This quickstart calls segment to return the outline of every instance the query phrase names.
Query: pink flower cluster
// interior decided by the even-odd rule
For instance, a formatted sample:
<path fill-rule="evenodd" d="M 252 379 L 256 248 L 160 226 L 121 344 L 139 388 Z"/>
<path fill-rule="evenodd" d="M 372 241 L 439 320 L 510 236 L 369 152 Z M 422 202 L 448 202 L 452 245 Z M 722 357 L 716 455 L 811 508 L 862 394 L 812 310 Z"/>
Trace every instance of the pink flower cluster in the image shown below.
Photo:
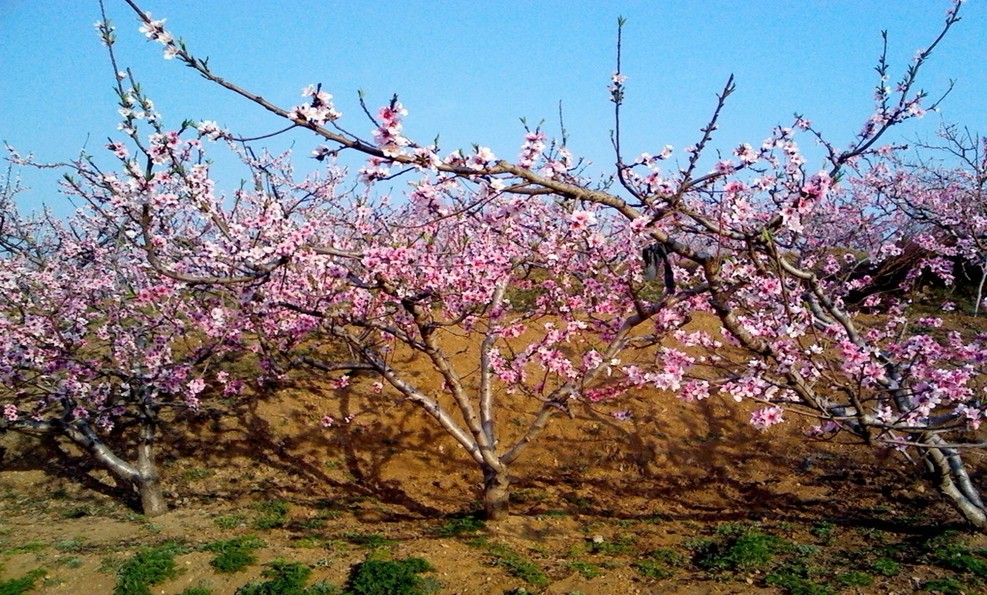
<path fill-rule="evenodd" d="M 289 116 L 293 121 L 320 126 L 338 119 L 343 115 L 336 111 L 332 103 L 332 95 L 321 90 L 321 84 L 317 85 L 309 85 L 303 89 L 302 96 L 312 98 L 309 103 L 296 106 L 289 111 Z"/>
<path fill-rule="evenodd" d="M 375 143 L 381 150 L 386 157 L 396 157 L 402 154 L 404 148 L 410 144 L 409 140 L 402 135 L 403 126 L 401 118 L 407 115 L 407 111 L 400 102 L 394 100 L 387 106 L 381 107 L 378 113 L 381 123 L 372 133 Z"/>

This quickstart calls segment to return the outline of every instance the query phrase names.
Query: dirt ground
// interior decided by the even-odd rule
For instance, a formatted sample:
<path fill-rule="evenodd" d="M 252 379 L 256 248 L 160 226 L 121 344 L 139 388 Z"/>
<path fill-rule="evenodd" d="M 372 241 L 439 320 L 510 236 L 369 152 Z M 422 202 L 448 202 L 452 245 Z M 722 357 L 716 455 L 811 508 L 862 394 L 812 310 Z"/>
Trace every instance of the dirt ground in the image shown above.
<path fill-rule="evenodd" d="M 807 442 L 797 421 L 760 432 L 748 425 L 750 407 L 717 397 L 689 405 L 669 395 L 642 393 L 619 405 L 632 411 L 631 421 L 616 421 L 607 407 L 576 407 L 573 419 L 558 415 L 546 435 L 513 466 L 512 518 L 455 536 L 449 527 L 476 508 L 481 476 L 459 446 L 419 410 L 387 393 L 371 395 L 371 377 L 356 377 L 346 390 L 332 390 L 325 382 L 298 381 L 191 418 L 190 423 L 166 424 L 159 457 L 172 511 L 150 520 L 136 514 L 106 474 L 69 451 L 54 457 L 48 445 L 13 435 L 0 436 L 0 582 L 43 568 L 37 593 L 112 593 L 120 564 L 141 547 L 178 539 L 186 548 L 176 557 L 179 575 L 151 589 L 155 593 L 179 593 L 193 586 L 224 594 L 258 578 L 270 560 L 301 562 L 313 570 L 311 580 L 344 585 L 353 565 L 369 558 L 425 558 L 435 569 L 423 575 L 439 593 L 628 593 L 760 593 L 805 592 L 780 583 L 769 565 L 714 571 L 694 563 L 698 543 L 728 536 L 731 526 L 752 528 L 800 546 L 821 570 L 807 573 L 807 582 L 831 585 L 831 592 L 910 593 L 935 581 L 952 581 L 965 593 L 979 590 L 977 576 L 932 563 L 922 542 L 951 529 L 973 550 L 987 547 L 984 537 L 968 533 L 928 486 L 917 467 L 894 452 Z M 219 540 L 250 534 L 263 541 L 255 563 L 236 573 L 219 573 L 210 564 L 214 554 L 202 548 Z M 842 567 L 878 568 L 882 548 L 896 553 L 898 572 L 867 571 L 870 583 L 835 583 L 830 575 Z M 641 560 L 653 560 L 656 551 L 677 552 L 664 573 L 648 573 Z M 499 421 L 507 425 L 528 413 L 508 401 Z M 264 523 L 272 502 L 287 506 L 279 522 Z M 318 421 L 326 414 L 353 420 L 324 429 Z M 533 564 L 545 579 L 533 580 L 519 559 Z"/>

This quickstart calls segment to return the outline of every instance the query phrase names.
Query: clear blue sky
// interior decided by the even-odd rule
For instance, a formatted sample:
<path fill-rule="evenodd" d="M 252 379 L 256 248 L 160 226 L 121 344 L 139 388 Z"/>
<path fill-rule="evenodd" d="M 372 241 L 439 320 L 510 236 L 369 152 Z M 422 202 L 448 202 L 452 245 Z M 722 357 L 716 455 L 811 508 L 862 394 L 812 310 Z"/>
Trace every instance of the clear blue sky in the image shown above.
<path fill-rule="evenodd" d="M 319 81 L 334 95 L 346 128 L 368 137 L 371 126 L 359 111 L 356 91 L 363 88 L 372 107 L 383 104 L 396 91 L 409 111 L 406 134 L 422 143 L 440 134 L 444 152 L 476 143 L 492 147 L 498 156 L 515 158 L 522 133 L 519 117 L 535 123 L 545 118 L 548 133 L 557 133 L 558 102 L 562 103 L 572 151 L 593 161 L 590 171 L 604 171 L 612 161 L 608 134 L 614 123 L 606 89 L 613 66 L 617 15 L 626 16 L 624 67 L 627 80 L 625 153 L 659 152 L 666 143 L 680 149 L 695 142 L 729 73 L 737 75 L 737 90 L 727 107 L 714 145 L 727 151 L 740 142 L 760 143 L 775 124 L 790 122 L 793 111 L 802 112 L 839 145 L 847 144 L 870 113 L 881 29 L 889 30 L 893 80 L 901 74 L 914 54 L 937 34 L 949 2 L 941 0 L 776 1 L 506 2 L 473 3 L 426 1 L 399 2 L 143 0 L 139 3 L 211 64 L 215 72 L 284 106 L 298 104 L 301 87 Z M 84 146 L 95 153 L 116 130 L 117 118 L 111 67 L 92 25 L 100 17 L 97 0 L 0 0 L 0 138 L 46 161 L 69 160 Z M 135 17 L 121 0 L 104 0 L 118 35 L 118 60 L 131 67 L 168 122 L 176 126 L 184 119 L 212 119 L 242 135 L 259 135 L 283 126 L 276 118 L 228 92 L 208 84 L 176 61 L 163 61 L 159 44 L 145 42 Z M 987 8 L 983 0 L 969 0 L 962 9 L 963 18 L 926 65 L 920 86 L 936 96 L 955 78 L 956 86 L 940 113 L 901 128 L 893 140 L 908 140 L 933 132 L 941 118 L 987 134 Z M 47 203 L 64 212 L 66 202 L 57 194 L 54 173 L 23 171 L 22 176 L 32 190 L 22 198 L 28 207 Z M 270 142 L 278 148 L 291 143 L 305 156 L 317 140 L 300 135 Z M 218 172 L 222 182 L 242 174 Z"/>

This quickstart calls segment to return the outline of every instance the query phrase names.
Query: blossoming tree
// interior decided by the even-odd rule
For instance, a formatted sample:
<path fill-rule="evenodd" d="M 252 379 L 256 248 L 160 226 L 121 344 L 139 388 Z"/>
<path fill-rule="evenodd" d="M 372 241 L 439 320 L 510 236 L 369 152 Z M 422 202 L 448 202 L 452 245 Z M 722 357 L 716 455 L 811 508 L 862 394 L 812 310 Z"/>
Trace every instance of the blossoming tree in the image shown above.
<path fill-rule="evenodd" d="M 125 170 L 117 175 L 80 165 L 84 181 L 72 190 L 100 209 L 162 275 L 184 285 L 212 287 L 238 306 L 272 375 L 297 364 L 328 373 L 336 386 L 344 386 L 352 369 L 372 369 L 396 394 L 425 411 L 463 447 L 482 472 L 484 508 L 489 519 L 502 518 L 507 512 L 511 465 L 559 412 L 569 412 L 573 400 L 600 401 L 646 385 L 675 390 L 681 383 L 689 356 L 663 347 L 664 363 L 652 361 L 651 370 L 620 363 L 623 351 L 656 345 L 687 321 L 687 313 L 699 307 L 703 284 L 679 291 L 650 280 L 638 255 L 651 243 L 646 219 L 630 221 L 594 207 L 579 209 L 552 196 L 524 195 L 493 177 L 442 175 L 427 160 L 405 201 L 393 205 L 388 197 L 341 191 L 336 171 L 295 181 L 284 157 L 241 155 L 258 177 L 254 190 L 237 191 L 234 208 L 224 208 L 224 197 L 211 194 L 207 173 L 191 163 L 190 143 L 201 150 L 201 137 L 228 135 L 205 123 L 181 133 L 152 133 L 147 143 L 148 169 L 136 180 L 125 146 L 110 144 Z M 511 432 L 520 419 L 507 420 L 501 406 L 506 393 L 530 405 L 521 432 Z M 494 158 L 481 147 L 471 154 L 451 157 L 476 172 Z M 408 352 L 431 363 L 431 374 L 420 377 L 400 365 Z M 380 110 L 382 124 L 396 130 L 402 106 L 394 101 Z M 524 151 L 541 151 L 542 133 L 532 130 Z M 449 351 L 449 339 L 463 336 L 469 345 L 465 354 Z M 369 184 L 379 172 L 379 164 L 361 174 Z M 345 359 L 327 355 L 338 345 L 347 347 Z M 394 142 L 382 132 L 380 143 Z"/>
<path fill-rule="evenodd" d="M 940 492 L 972 525 L 987 530 L 987 512 L 961 458 L 962 447 L 975 447 L 982 410 L 984 336 L 971 332 L 934 333 L 942 320 L 911 317 L 908 301 L 870 295 L 858 310 L 848 305 L 848 296 L 868 283 L 861 266 L 879 262 L 901 250 L 901 229 L 857 198 L 861 185 L 896 147 L 880 144 L 888 130 L 928 109 L 925 94 L 914 89 L 919 69 L 958 19 L 959 3 L 952 4 L 938 37 L 918 55 L 892 91 L 887 62 L 881 57 L 874 113 L 849 145 L 840 149 L 799 116 L 791 128 L 779 128 L 757 148 L 744 143 L 711 167 L 702 167 L 734 81 L 727 81 L 711 119 L 682 162 L 669 167 L 673 148 L 625 160 L 620 133 L 626 79 L 619 61 L 609 90 L 615 106 L 616 187 L 595 186 L 582 177 L 563 143 L 549 143 L 540 130 L 528 130 L 520 156 L 500 160 L 482 147 L 447 154 L 403 136 L 405 110 L 395 98 L 375 113 L 368 141 L 340 129 L 331 96 L 317 84 L 304 90 L 305 103 L 284 109 L 220 77 L 154 20 L 129 0 L 147 37 L 164 45 L 166 57 L 179 60 L 205 77 L 327 141 L 312 153 L 322 161 L 344 148 L 368 155 L 360 176 L 368 192 L 347 197 L 330 178 L 295 182 L 288 166 L 243 151 L 258 173 L 255 193 L 238 193 L 233 212 L 212 196 L 206 168 L 190 161 L 188 129 L 165 131 L 156 117 L 145 170 L 128 165 L 121 177 L 92 174 L 89 192 L 120 208 L 116 221 L 129 221 L 134 240 L 156 270 L 186 283 L 244 287 L 239 302 L 270 323 L 260 336 L 297 345 L 307 336 L 345 342 L 358 362 L 306 362 L 334 374 L 352 365 L 370 366 L 403 397 L 423 408 L 466 449 L 484 473 L 486 513 L 495 519 L 506 510 L 507 468 L 557 411 L 565 411 L 574 399 L 598 401 L 644 385 L 673 390 L 686 400 L 704 399 L 712 392 L 764 403 L 751 420 L 765 430 L 793 411 L 819 420 L 810 433 L 817 438 L 842 438 L 917 453 Z M 514 390 L 536 403 L 524 432 L 510 438 L 497 430 L 496 396 Z M 399 348 L 423 355 L 441 380 L 441 391 L 428 394 L 393 363 Z M 723 325 L 723 338 L 677 332 L 689 309 L 715 312 Z M 647 370 L 614 361 L 638 340 L 655 344 L 670 337 Z M 375 181 L 408 176 L 408 200 L 394 206 L 374 195 Z M 449 357 L 442 338 L 457 331 L 473 339 L 468 365 Z M 826 168 L 810 172 L 797 142 L 800 134 L 818 143 L 826 154 Z M 715 360 L 690 357 L 683 349 L 718 350 L 725 341 L 745 356 Z M 200 123 L 199 136 L 233 138 L 212 123 Z M 165 188 L 176 180 L 194 190 L 168 193 Z M 661 291 L 645 291 L 663 267 Z M 134 144 L 145 147 L 134 127 L 124 127 Z M 241 204 L 253 205 L 254 218 L 236 214 Z M 141 114 L 124 104 L 134 122 Z M 122 99 L 137 97 L 121 87 Z"/>
<path fill-rule="evenodd" d="M 901 154 L 894 159 L 892 166 L 875 168 L 861 182 L 869 196 L 864 199 L 876 208 L 895 215 L 900 219 L 899 228 L 912 227 L 911 239 L 929 255 L 917 270 L 927 269 L 951 286 L 957 271 L 966 276 L 974 275 L 973 314 L 977 316 L 982 305 L 987 274 L 987 203 L 984 196 L 987 183 L 987 141 L 970 132 L 954 126 L 943 126 L 939 133 L 941 144 L 926 144 L 917 148 L 917 156 L 909 158 Z"/>
<path fill-rule="evenodd" d="M 167 511 L 155 455 L 162 409 L 196 410 L 208 380 L 235 389 L 223 372 L 209 372 L 209 359 L 231 345 L 236 333 L 215 322 L 227 309 L 205 295 L 191 296 L 176 282 L 156 276 L 141 254 L 136 254 L 128 241 L 114 233 L 102 216 L 80 216 L 65 225 L 47 220 L 25 220 L 9 207 L 3 214 L 6 225 L 1 243 L 6 249 L 0 264 L 0 398 L 3 409 L 0 430 L 37 435 L 45 434 L 70 441 L 123 484 L 132 486 L 139 496 L 141 510 L 150 517 Z"/>

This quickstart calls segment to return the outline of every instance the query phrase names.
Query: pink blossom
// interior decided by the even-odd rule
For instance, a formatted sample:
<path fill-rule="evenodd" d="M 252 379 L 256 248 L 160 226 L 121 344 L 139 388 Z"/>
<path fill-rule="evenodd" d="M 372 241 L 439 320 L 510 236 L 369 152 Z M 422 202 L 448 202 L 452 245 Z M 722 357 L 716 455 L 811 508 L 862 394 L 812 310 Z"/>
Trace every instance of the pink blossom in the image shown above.
<path fill-rule="evenodd" d="M 219 140 L 219 139 L 224 137 L 228 134 L 223 131 L 216 122 L 209 120 L 204 120 L 198 123 L 197 128 L 199 134 L 213 141 Z"/>
<path fill-rule="evenodd" d="M 603 361 L 602 355 L 597 350 L 592 350 L 583 355 L 583 370 L 587 371 L 595 369 L 601 365 Z"/>
<path fill-rule="evenodd" d="M 13 404 L 5 404 L 3 411 L 3 417 L 8 421 L 13 422 L 17 420 L 18 416 L 18 407 Z"/>
<path fill-rule="evenodd" d="M 693 402 L 702 400 L 709 397 L 709 382 L 702 380 L 690 381 L 683 385 L 677 394 L 679 398 L 687 402 Z"/>
<path fill-rule="evenodd" d="M 203 391 L 205 387 L 205 382 L 203 378 L 198 377 L 188 382 L 186 392 L 189 396 L 193 396 L 197 395 Z"/>
<path fill-rule="evenodd" d="M 571 229 L 578 231 L 584 230 L 597 223 L 597 219 L 592 211 L 578 210 L 572 212 L 569 216 L 569 220 L 571 224 Z"/>
<path fill-rule="evenodd" d="M 783 422 L 783 410 L 777 406 L 772 406 L 760 409 L 752 413 L 750 422 L 758 429 L 763 430 L 772 426 Z"/>

